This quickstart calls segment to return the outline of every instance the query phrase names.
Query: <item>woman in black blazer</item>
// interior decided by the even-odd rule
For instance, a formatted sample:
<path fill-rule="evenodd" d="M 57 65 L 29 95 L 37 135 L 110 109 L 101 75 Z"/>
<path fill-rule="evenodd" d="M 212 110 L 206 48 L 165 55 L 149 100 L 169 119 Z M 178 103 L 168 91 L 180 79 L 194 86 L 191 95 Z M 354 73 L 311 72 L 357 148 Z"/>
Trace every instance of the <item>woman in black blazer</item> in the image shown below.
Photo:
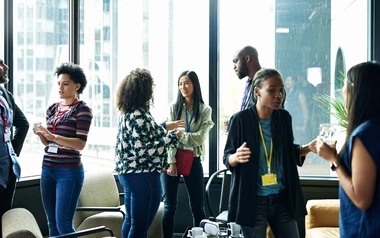
<path fill-rule="evenodd" d="M 266 227 L 268 222 L 276 238 L 283 237 L 295 238 L 299 237 L 297 221 L 303 219 L 306 214 L 305 206 L 297 169 L 297 165 L 302 166 L 306 154 L 310 152 L 310 147 L 315 141 L 303 146 L 294 144 L 292 127 L 290 114 L 282 108 L 285 97 L 284 83 L 280 74 L 276 69 L 261 69 L 256 74 L 253 80 L 253 93 L 252 97 L 255 104 L 251 107 L 237 113 L 231 117 L 228 136 L 225 147 L 223 160 L 228 169 L 232 172 L 228 217 L 228 222 L 235 222 L 241 225 L 244 238 L 259 237 L 266 237 Z"/>

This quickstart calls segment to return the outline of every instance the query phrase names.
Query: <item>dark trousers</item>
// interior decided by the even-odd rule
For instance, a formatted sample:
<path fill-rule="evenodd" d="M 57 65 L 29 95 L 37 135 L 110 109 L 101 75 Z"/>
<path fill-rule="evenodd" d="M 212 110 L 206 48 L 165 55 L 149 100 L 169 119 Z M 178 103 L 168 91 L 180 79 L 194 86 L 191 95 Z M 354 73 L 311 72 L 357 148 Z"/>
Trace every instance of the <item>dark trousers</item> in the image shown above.
<path fill-rule="evenodd" d="M 200 157 L 195 157 L 192 166 L 191 171 L 189 176 L 184 176 L 184 179 L 189 199 L 189 205 L 192 213 L 193 219 L 193 226 L 199 226 L 202 219 L 206 217 L 204 206 L 204 181 L 203 168 L 201 162 Z M 163 190 L 164 207 L 163 220 L 163 226 L 164 238 L 172 238 L 174 230 L 174 220 L 175 214 L 177 207 L 177 201 L 178 187 L 180 180 L 180 176 L 170 176 L 165 173 L 161 173 L 161 182 Z"/>
<path fill-rule="evenodd" d="M 11 209 L 12 208 L 13 200 L 16 184 L 16 177 L 12 169 L 9 173 L 8 181 L 7 184 L 7 188 L 2 188 L 4 187 L 0 186 L 0 236 L 2 233 L 2 228 L 1 219 L 4 213 Z"/>
<path fill-rule="evenodd" d="M 268 222 L 276 238 L 299 238 L 299 235 L 297 223 L 293 216 L 289 206 L 288 195 L 286 190 L 278 194 L 275 194 L 267 196 L 258 196 L 257 207 L 257 212 L 256 219 L 255 228 L 253 228 L 242 226 L 243 237 L 248 238 L 266 238 L 266 229 Z"/>

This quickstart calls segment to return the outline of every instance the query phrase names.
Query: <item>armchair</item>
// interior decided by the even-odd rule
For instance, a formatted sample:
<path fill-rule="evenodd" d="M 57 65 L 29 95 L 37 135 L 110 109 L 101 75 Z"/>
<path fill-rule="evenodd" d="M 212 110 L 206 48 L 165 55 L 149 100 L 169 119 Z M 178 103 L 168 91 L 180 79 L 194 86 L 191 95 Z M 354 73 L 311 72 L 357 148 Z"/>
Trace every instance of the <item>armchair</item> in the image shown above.
<path fill-rule="evenodd" d="M 88 229 L 89 227 L 100 226 L 105 226 L 111 229 L 114 233 L 116 237 L 122 237 L 121 230 L 125 215 L 125 209 L 124 205 L 120 205 L 120 200 L 122 196 L 118 189 L 113 173 L 111 171 L 95 170 L 86 172 L 84 184 L 78 203 L 77 211 L 74 218 L 74 227 L 78 230 Z M 148 232 L 148 238 L 160 238 L 162 235 L 162 224 L 161 226 L 163 207 L 160 203 L 160 207 Z M 102 237 L 101 234 L 95 234 L 86 237 L 93 238 Z"/>
<path fill-rule="evenodd" d="M 305 218 L 306 238 L 315 238 L 313 237 L 322 238 L 329 238 L 340 237 L 339 232 L 339 223 L 340 199 L 312 199 L 307 201 L 306 207 L 307 211 L 307 214 Z"/>
<path fill-rule="evenodd" d="M 2 220 L 2 238 L 43 238 L 42 234 L 35 218 L 31 212 L 24 208 L 15 208 L 8 211 L 3 215 Z M 80 237 L 85 235 L 97 233 L 101 232 L 104 234 L 106 231 L 111 236 L 113 236 L 113 232 L 108 228 L 104 226 L 98 226 L 100 227 L 95 227 L 58 236 L 52 237 L 50 238 L 65 238 Z"/>

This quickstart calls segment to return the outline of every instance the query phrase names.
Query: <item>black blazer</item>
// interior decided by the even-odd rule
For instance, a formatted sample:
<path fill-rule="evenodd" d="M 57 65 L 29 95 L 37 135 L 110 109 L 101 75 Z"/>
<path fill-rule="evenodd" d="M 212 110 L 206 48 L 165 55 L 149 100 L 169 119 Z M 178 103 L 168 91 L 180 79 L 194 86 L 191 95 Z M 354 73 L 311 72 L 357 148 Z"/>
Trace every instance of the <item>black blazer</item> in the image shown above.
<path fill-rule="evenodd" d="M 23 112 L 20 109 L 15 103 L 13 95 L 1 85 L 0 90 L 3 94 L 3 96 L 6 100 L 9 105 L 10 109 L 14 110 L 13 111 L 13 127 L 15 128 L 12 132 L 12 140 L 11 142 L 14 150 L 17 155 L 18 156 L 19 156 L 25 139 L 28 131 L 29 129 L 29 123 Z"/>
<path fill-rule="evenodd" d="M 258 161 L 260 141 L 258 118 L 256 107 L 253 106 L 233 115 L 230 120 L 229 125 L 228 135 L 224 151 L 223 161 L 227 168 L 232 172 L 228 216 L 228 221 L 237 223 L 244 226 L 255 227 L 257 204 Z M 286 182 L 286 187 L 288 191 L 291 211 L 296 220 L 306 215 L 306 210 L 298 173 L 297 165 L 302 166 L 305 157 L 299 157 L 299 152 L 300 146 L 293 143 L 293 134 L 290 114 L 284 109 L 274 110 L 272 116 L 272 122 L 274 126 L 272 133 L 274 149 L 274 156 L 282 156 L 282 159 Z M 244 143 L 242 142 L 246 142 L 251 151 L 250 161 L 244 164 L 239 164 L 235 167 L 230 167 L 228 161 L 229 157 Z"/>

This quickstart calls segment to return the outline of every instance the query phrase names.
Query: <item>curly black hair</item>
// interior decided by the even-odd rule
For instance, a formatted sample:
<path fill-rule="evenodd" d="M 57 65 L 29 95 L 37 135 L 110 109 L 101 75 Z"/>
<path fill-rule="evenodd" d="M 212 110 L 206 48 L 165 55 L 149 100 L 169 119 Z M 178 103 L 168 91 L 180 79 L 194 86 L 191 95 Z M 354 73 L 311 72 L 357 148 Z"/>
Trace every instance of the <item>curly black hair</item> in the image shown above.
<path fill-rule="evenodd" d="M 55 69 L 55 71 L 54 76 L 55 74 L 58 78 L 61 74 L 68 74 L 70 78 L 74 83 L 78 83 L 81 85 L 77 92 L 78 95 L 82 93 L 87 84 L 87 80 L 83 70 L 79 65 L 69 62 L 67 63 L 63 63 Z"/>
<path fill-rule="evenodd" d="M 124 114 L 129 113 L 131 110 L 142 109 L 149 112 L 150 106 L 153 106 L 153 79 L 149 70 L 137 68 L 131 71 L 130 74 L 125 77 L 120 84 L 116 96 L 116 108 Z"/>

